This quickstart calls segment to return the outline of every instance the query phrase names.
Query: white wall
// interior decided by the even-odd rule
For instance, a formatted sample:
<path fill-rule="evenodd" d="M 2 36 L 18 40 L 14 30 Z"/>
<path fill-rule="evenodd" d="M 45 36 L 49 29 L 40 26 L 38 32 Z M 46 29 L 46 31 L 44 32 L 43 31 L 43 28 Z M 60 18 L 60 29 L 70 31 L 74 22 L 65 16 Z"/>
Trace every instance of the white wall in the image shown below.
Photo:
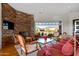
<path fill-rule="evenodd" d="M 79 12 L 69 12 L 71 13 L 67 13 L 63 15 L 53 17 L 53 21 L 54 20 L 60 21 L 58 20 L 62 21 L 62 32 L 67 32 L 69 36 L 70 35 L 73 35 L 73 20 L 75 19 L 79 19 Z"/>
<path fill-rule="evenodd" d="M 69 35 L 73 35 L 73 20 L 75 19 L 79 19 L 79 12 L 73 12 L 63 15 L 62 20 L 63 18 L 62 22 L 63 20 L 63 32 L 67 32 Z"/>
<path fill-rule="evenodd" d="M 63 15 L 56 16 L 52 16 L 52 20 L 55 21 L 62 21 L 62 32 L 67 32 L 69 36 L 70 35 L 73 35 L 73 20 L 75 19 L 79 19 L 79 12 L 69 12 L 71 13 L 67 13 Z M 44 21 L 43 20 L 43 22 L 44 22 Z"/>
<path fill-rule="evenodd" d="M 70 24 L 69 22 L 70 28 L 69 29 L 71 30 L 70 34 L 72 34 L 73 30 L 72 31 L 73 27 L 72 24 L 73 26 L 73 20 L 75 19 L 79 19 L 79 12 L 74 12 L 69 14 L 69 18 Z"/>
<path fill-rule="evenodd" d="M 67 32 L 69 35 L 69 20 L 68 22 L 69 18 L 69 16 L 70 15 L 66 14 L 62 16 L 62 21 L 63 25 L 62 23 L 63 27 L 62 25 L 63 32 Z"/>
<path fill-rule="evenodd" d="M 1 2 L 0 5 L 0 49 L 2 46 L 2 33 L 1 28 L 2 30 L 2 26 L 1 22 L 2 24 L 1 19 Z"/>

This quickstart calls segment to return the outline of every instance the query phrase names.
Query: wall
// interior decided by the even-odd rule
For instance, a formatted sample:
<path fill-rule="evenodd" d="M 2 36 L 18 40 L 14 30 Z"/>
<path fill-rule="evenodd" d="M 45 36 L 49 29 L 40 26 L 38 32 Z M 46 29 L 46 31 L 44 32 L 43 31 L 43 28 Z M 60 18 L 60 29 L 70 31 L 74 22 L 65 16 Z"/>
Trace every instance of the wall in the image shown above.
<path fill-rule="evenodd" d="M 72 27 L 73 23 L 74 18 L 75 19 L 79 19 L 79 12 L 73 12 L 69 14 L 69 23 L 70 21 L 69 26 L 70 26 L 69 29 L 70 32 L 68 33 L 73 34 L 73 25 Z"/>
<path fill-rule="evenodd" d="M 62 32 L 66 32 L 70 35 L 68 30 L 69 24 L 69 20 L 68 22 L 69 18 L 68 14 L 66 14 L 62 16 L 62 30 L 63 28 Z"/>
<path fill-rule="evenodd" d="M 79 12 L 78 11 L 76 12 L 70 12 L 62 15 L 54 16 L 52 18 L 53 21 L 62 21 L 62 33 L 65 32 L 69 33 L 67 34 L 69 35 L 73 35 L 73 20 L 75 19 L 79 19 Z M 40 21 L 36 21 L 36 22 L 40 22 Z M 43 21 L 41 21 L 41 22 L 45 22 Z"/>
<path fill-rule="evenodd" d="M 62 21 L 62 33 L 65 32 L 69 33 L 67 34 L 69 35 L 73 35 L 73 20 L 75 19 L 79 19 L 79 12 L 78 11 L 76 12 L 70 12 L 62 15 L 54 16 L 53 17 L 53 21 Z"/>
<path fill-rule="evenodd" d="M 14 33 L 13 32 L 17 33 L 20 32 L 28 32 L 28 33 L 30 37 L 32 33 L 30 32 L 33 32 L 33 28 L 32 30 L 34 23 L 34 16 L 31 14 L 26 13 L 19 11 L 18 11 L 13 8 L 8 4 L 7 3 L 3 3 L 2 6 L 3 13 L 2 11 L 3 16 L 3 20 L 6 20 L 11 22 L 14 23 L 14 30 L 4 30 L 3 28 L 3 33 L 5 37 L 8 33 L 8 37 L 9 36 Z"/>
<path fill-rule="evenodd" d="M 33 15 L 29 14 L 25 14 L 21 12 L 17 11 L 19 12 L 16 12 L 16 20 L 14 21 L 15 23 L 15 30 L 17 33 L 20 32 L 28 32 L 29 35 L 31 36 L 32 33 L 29 32 L 33 32 L 31 29 L 34 25 L 34 19 Z"/>
<path fill-rule="evenodd" d="M 4 20 L 14 23 L 16 15 L 16 13 L 14 9 L 6 3 L 2 3 L 2 22 Z M 2 30 L 3 32 L 3 36 L 10 35 L 12 35 L 13 31 L 14 30 L 8 30 L 4 29 Z"/>
<path fill-rule="evenodd" d="M 31 14 L 26 13 L 19 11 L 18 11 L 13 8 L 8 4 L 7 3 L 3 3 L 2 6 L 2 20 L 8 21 L 14 23 L 14 29 L 2 29 L 3 33 L 3 38 L 2 36 L 3 40 L 2 38 L 2 44 L 3 46 L 1 47 L 4 47 L 13 43 L 15 42 L 12 40 L 13 33 L 14 34 L 15 33 L 24 32 L 28 32 L 28 36 L 33 36 L 34 34 L 33 35 L 34 31 L 33 29 L 34 27 L 34 16 Z"/>
<path fill-rule="evenodd" d="M 63 32 L 67 32 L 69 35 L 73 35 L 73 20 L 75 19 L 79 19 L 79 12 L 72 12 L 68 13 L 62 16 L 63 28 Z"/>
<path fill-rule="evenodd" d="M 1 2 L 0 5 L 0 49 L 2 46 L 2 33 L 1 28 L 2 30 L 2 26 L 1 22 L 2 24 L 1 19 Z"/>

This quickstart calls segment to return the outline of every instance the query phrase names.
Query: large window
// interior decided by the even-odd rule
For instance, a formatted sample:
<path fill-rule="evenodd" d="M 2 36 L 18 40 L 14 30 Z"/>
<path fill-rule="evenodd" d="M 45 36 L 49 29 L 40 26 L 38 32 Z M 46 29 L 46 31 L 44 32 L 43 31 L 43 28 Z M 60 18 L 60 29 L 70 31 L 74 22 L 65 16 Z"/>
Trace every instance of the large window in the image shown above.
<path fill-rule="evenodd" d="M 47 35 L 55 32 L 58 31 L 59 31 L 61 34 L 62 30 L 61 26 L 62 28 L 61 24 L 62 26 L 61 21 L 54 21 L 52 22 L 39 22 L 35 23 L 35 26 L 36 30 L 35 28 L 36 31 L 34 32 L 39 33 L 46 33 Z"/>

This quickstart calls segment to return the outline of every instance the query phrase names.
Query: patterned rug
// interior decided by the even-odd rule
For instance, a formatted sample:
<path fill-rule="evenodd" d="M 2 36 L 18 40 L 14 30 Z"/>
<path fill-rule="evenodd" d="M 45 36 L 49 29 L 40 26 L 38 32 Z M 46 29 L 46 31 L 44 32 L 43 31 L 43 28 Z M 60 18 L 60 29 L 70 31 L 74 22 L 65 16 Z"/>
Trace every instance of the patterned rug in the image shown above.
<path fill-rule="evenodd" d="M 37 55 L 37 51 L 38 51 L 36 48 L 36 44 L 32 44 L 30 46 L 28 43 L 27 47 L 29 47 L 27 49 L 29 53 L 27 56 L 36 56 Z M 21 51 L 20 45 L 15 45 L 15 47 L 17 51 L 20 56 L 26 56 L 26 54 L 25 53 Z"/>

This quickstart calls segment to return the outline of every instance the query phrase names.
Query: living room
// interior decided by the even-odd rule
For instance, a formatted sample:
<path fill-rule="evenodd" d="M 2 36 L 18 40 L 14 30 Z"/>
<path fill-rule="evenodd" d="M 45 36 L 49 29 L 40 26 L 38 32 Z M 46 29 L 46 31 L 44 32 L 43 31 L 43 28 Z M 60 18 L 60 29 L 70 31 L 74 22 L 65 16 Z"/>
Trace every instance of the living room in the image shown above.
<path fill-rule="evenodd" d="M 60 35 L 58 34 L 63 35 L 63 33 L 67 34 L 67 36 L 72 38 L 73 35 L 78 34 L 79 34 L 78 29 L 78 27 L 76 29 L 76 23 L 78 26 L 79 19 L 79 4 L 77 3 L 2 3 L 1 5 L 2 13 L 1 11 L 2 15 L 1 13 L 2 21 L 1 20 L 2 24 L 2 36 L 1 36 L 2 38 L 1 43 L 2 49 L 1 51 L 5 52 L 0 55 L 13 55 L 11 54 L 18 55 L 25 55 L 25 50 L 22 51 L 21 44 L 24 46 L 24 45 L 21 43 L 25 41 L 20 41 L 21 39 L 22 38 L 18 39 L 18 40 L 18 44 L 17 42 L 15 35 L 20 33 L 18 32 L 22 32 L 21 34 L 25 35 L 26 36 L 26 40 L 25 40 L 27 48 L 28 47 L 30 47 L 26 49 L 29 50 L 27 54 L 27 56 L 41 56 L 39 55 L 44 56 L 63 56 L 67 54 L 63 53 L 63 54 L 59 51 L 61 50 L 57 50 L 58 48 L 53 49 L 54 52 L 51 53 L 53 54 L 45 52 L 48 50 L 48 51 L 50 50 L 51 52 L 51 49 L 48 48 L 52 47 L 50 46 L 56 44 L 55 40 L 52 41 L 50 37 L 52 36 L 53 38 L 54 36 L 58 37 Z M 74 47 L 69 48 L 71 49 L 71 53 L 66 55 L 69 56 L 74 56 Z M 11 53 L 12 50 L 8 52 L 4 51 L 7 49 L 7 50 L 11 48 L 17 52 L 13 53 L 14 51 Z M 10 46 L 14 46 L 16 48 L 14 48 Z M 45 38 L 47 41 L 44 42 Z M 60 46 L 58 45 L 56 46 L 54 47 L 56 47 Z M 18 45 L 19 42 L 20 45 L 19 45 Z M 74 46 L 74 45 L 75 44 L 71 45 Z M 46 50 L 43 49 L 46 48 Z M 45 51 L 44 52 L 44 53 L 41 52 Z M 34 48 L 35 50 L 32 49 Z M 56 54 L 54 53 L 57 52 Z M 24 49 L 24 47 L 22 48 Z M 56 35 L 58 35 L 58 36 L 57 36 Z M 74 40 L 74 37 L 73 38 Z M 34 51 L 31 51 L 32 50 Z"/>

